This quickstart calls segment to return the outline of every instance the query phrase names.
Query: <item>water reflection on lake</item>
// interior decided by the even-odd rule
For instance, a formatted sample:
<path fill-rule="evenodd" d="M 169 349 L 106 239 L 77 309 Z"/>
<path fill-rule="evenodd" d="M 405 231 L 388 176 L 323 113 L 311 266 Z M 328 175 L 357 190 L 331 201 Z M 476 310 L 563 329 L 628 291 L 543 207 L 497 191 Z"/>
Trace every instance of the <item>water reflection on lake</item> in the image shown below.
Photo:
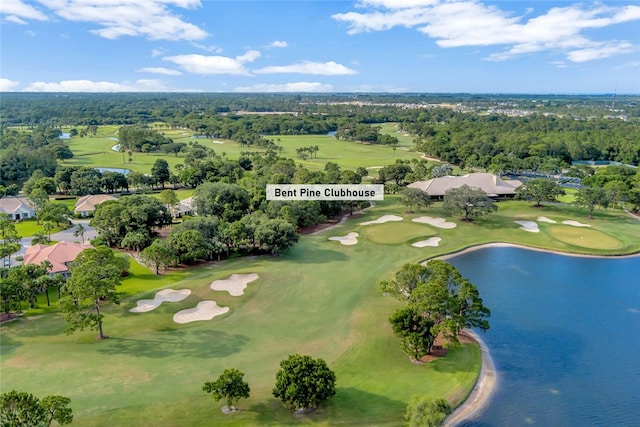
<path fill-rule="evenodd" d="M 508 426 L 529 425 L 554 426 L 640 426 L 640 257 L 622 258 L 591 258 L 564 256 L 516 248 L 487 248 L 453 257 L 449 260 L 466 277 L 476 284 L 485 303 L 492 311 L 491 328 L 483 337 L 493 357 L 498 377 L 498 386 L 488 407 L 474 419 L 461 424 L 467 426 Z"/>

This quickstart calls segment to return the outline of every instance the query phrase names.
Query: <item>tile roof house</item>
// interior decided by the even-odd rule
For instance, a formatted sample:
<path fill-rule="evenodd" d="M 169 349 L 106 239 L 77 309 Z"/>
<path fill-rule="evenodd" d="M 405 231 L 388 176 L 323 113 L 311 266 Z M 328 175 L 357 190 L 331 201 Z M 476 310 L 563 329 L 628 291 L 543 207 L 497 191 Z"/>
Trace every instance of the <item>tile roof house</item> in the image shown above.
<path fill-rule="evenodd" d="M 51 246 L 39 244 L 27 248 L 24 257 L 23 264 L 39 264 L 46 260 L 51 263 L 52 267 L 49 274 L 62 274 L 67 275 L 69 270 L 69 263 L 75 260 L 78 255 L 85 249 L 94 248 L 89 244 L 84 244 L 66 241 L 63 241 Z"/>
<path fill-rule="evenodd" d="M 517 180 L 503 180 L 494 174 L 488 173 L 471 173 L 463 176 L 448 176 L 436 178 L 425 181 L 419 181 L 408 185 L 409 188 L 417 188 L 427 193 L 430 197 L 437 198 L 443 197 L 446 191 L 452 188 L 458 188 L 465 184 L 471 187 L 480 188 L 492 197 L 514 197 L 516 188 L 523 184 Z"/>
<path fill-rule="evenodd" d="M 95 210 L 96 206 L 106 201 L 113 200 L 117 200 L 116 198 L 110 195 L 104 194 L 99 194 L 97 195 L 90 195 L 84 196 L 79 198 L 76 203 L 74 209 L 74 213 L 84 217 L 91 215 Z"/>
<path fill-rule="evenodd" d="M 8 214 L 11 219 L 16 220 L 20 220 L 35 217 L 36 212 L 30 205 L 28 199 L 25 197 L 4 197 L 0 199 L 0 211 Z"/>

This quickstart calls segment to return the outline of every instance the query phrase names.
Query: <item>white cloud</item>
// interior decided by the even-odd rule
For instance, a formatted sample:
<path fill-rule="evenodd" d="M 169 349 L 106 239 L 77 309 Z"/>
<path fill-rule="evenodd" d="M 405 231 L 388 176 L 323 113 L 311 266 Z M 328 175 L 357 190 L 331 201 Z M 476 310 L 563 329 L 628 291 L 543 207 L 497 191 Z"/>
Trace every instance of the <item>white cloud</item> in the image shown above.
<path fill-rule="evenodd" d="M 18 81 L 14 81 L 4 78 L 0 78 L 0 92 L 7 92 L 12 90 L 19 86 L 19 82 Z"/>
<path fill-rule="evenodd" d="M 22 19 L 30 19 L 44 21 L 48 20 L 48 18 L 44 13 L 30 5 L 27 4 L 21 0 L 2 0 L 0 3 L 0 15 L 7 15 L 6 20 L 16 23 L 22 24 L 27 23 Z"/>
<path fill-rule="evenodd" d="M 532 16 L 532 10 L 527 9 L 522 17 L 476 0 L 449 1 L 445 0 L 363 0 L 356 5 L 367 9 L 366 13 L 350 12 L 332 15 L 334 19 L 349 24 L 348 34 L 372 31 L 383 31 L 399 26 L 414 28 L 434 39 L 439 46 L 445 48 L 472 46 L 506 46 L 505 50 L 491 54 L 485 59 L 494 60 L 506 60 L 520 55 L 544 51 L 560 52 L 570 61 L 581 62 L 604 58 L 633 51 L 632 43 L 622 40 L 595 40 L 587 38 L 586 31 L 632 21 L 640 20 L 640 7 L 635 5 L 611 7 L 598 4 L 593 5 L 577 4 L 561 7 L 555 7 L 537 16 Z"/>
<path fill-rule="evenodd" d="M 6 21 L 15 23 L 21 25 L 27 25 L 28 23 L 19 17 L 15 15 L 9 15 L 5 17 L 5 19 Z"/>
<path fill-rule="evenodd" d="M 163 59 L 174 63 L 180 66 L 184 70 L 190 73 L 204 75 L 224 74 L 239 75 L 250 75 L 249 70 L 244 66 L 248 62 L 252 62 L 260 56 L 260 52 L 251 50 L 235 58 L 220 56 L 208 56 L 196 54 L 180 55 L 164 57 Z"/>
<path fill-rule="evenodd" d="M 70 21 L 95 23 L 101 27 L 90 31 L 100 36 L 109 39 L 115 39 L 124 36 L 142 36 L 152 40 L 198 40 L 206 38 L 208 34 L 203 30 L 192 24 L 184 21 L 170 10 L 168 6 L 184 8 L 195 8 L 201 6 L 200 0 L 40 0 L 38 1 L 53 11 L 56 15 Z"/>
<path fill-rule="evenodd" d="M 153 58 L 161 55 L 165 53 L 164 52 L 163 49 L 154 48 L 151 52 L 151 57 Z"/>
<path fill-rule="evenodd" d="M 213 53 L 218 53 L 216 54 L 222 53 L 223 49 L 217 46 L 213 45 L 206 45 L 198 43 L 191 43 L 193 46 L 208 52 Z"/>
<path fill-rule="evenodd" d="M 617 55 L 633 52 L 639 50 L 635 46 L 627 42 L 622 42 L 618 43 L 608 43 L 596 44 L 586 48 L 570 51 L 568 54 L 568 59 L 573 62 L 577 62 L 577 63 L 606 58 Z"/>
<path fill-rule="evenodd" d="M 178 89 L 167 87 L 161 80 L 147 79 L 141 79 L 134 82 L 127 82 L 119 83 L 104 81 L 78 80 L 68 80 L 57 82 L 34 82 L 27 87 L 22 91 L 29 92 L 124 92 L 184 92 L 193 90 Z"/>
<path fill-rule="evenodd" d="M 362 0 L 359 4 L 360 7 L 382 7 L 390 9 L 395 9 L 412 8 L 432 5 L 438 3 L 438 0 Z"/>
<path fill-rule="evenodd" d="M 288 47 L 288 43 L 285 41 L 274 41 L 269 44 L 269 47 L 276 48 L 284 48 Z"/>
<path fill-rule="evenodd" d="M 295 64 L 280 66 L 271 66 L 253 71 L 257 74 L 295 73 L 314 75 L 352 75 L 358 73 L 354 70 L 332 61 L 323 63 L 303 61 Z"/>
<path fill-rule="evenodd" d="M 315 82 L 294 82 L 296 83 L 272 84 L 257 84 L 249 86 L 237 87 L 233 90 L 236 92 L 329 92 L 333 91 L 332 85 Z"/>
<path fill-rule="evenodd" d="M 158 74 L 174 76 L 181 75 L 183 74 L 180 71 L 166 68 L 162 67 L 145 67 L 138 70 L 136 71 L 139 72 L 151 73 Z"/>

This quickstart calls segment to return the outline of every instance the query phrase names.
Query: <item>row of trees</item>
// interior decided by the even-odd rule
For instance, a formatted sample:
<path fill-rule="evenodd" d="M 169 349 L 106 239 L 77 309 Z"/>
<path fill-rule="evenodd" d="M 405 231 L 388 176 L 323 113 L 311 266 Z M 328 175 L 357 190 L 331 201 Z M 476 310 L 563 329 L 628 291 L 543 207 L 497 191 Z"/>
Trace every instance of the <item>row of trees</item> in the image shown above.
<path fill-rule="evenodd" d="M 280 399 L 286 408 L 291 408 L 298 412 L 314 409 L 336 394 L 335 386 L 336 378 L 335 374 L 321 358 L 315 359 L 307 355 L 292 354 L 280 362 L 280 369 L 276 374 L 276 382 L 272 392 L 273 396 Z M 223 411 L 234 411 L 238 400 L 249 398 L 250 392 L 250 385 L 243 380 L 244 372 L 231 368 L 224 371 L 217 380 L 205 382 L 202 390 L 211 394 L 216 401 L 224 400 L 227 404 Z"/>

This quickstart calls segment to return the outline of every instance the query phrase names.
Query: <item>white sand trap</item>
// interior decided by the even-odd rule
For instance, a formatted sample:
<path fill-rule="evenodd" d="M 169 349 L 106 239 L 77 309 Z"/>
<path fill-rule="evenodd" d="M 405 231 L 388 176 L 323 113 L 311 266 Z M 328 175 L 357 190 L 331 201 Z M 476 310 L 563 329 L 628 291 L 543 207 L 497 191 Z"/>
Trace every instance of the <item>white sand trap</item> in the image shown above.
<path fill-rule="evenodd" d="M 202 301 L 194 308 L 182 310 L 173 315 L 174 322 L 182 324 L 197 321 L 206 320 L 210 320 L 217 316 L 225 313 L 229 311 L 229 307 L 221 307 L 217 305 L 215 301 L 210 300 L 206 301 Z"/>
<path fill-rule="evenodd" d="M 578 221 L 569 220 L 565 220 L 561 222 L 564 224 L 569 225 L 577 227 L 591 227 L 591 225 L 578 222 Z"/>
<path fill-rule="evenodd" d="M 259 278 L 258 274 L 254 273 L 248 274 L 233 274 L 226 279 L 216 280 L 211 283 L 210 288 L 215 291 L 226 291 L 232 296 L 239 296 L 243 294 L 247 284 L 258 279 Z"/>
<path fill-rule="evenodd" d="M 152 311 L 164 302 L 178 302 L 183 300 L 191 294 L 191 290 L 187 289 L 173 290 L 175 289 L 165 289 L 156 293 L 153 299 L 146 299 L 138 300 L 135 307 L 129 310 L 130 312 L 139 313 Z"/>
<path fill-rule="evenodd" d="M 215 144 L 224 144 L 224 142 L 223 141 L 215 140 L 210 141 Z"/>
<path fill-rule="evenodd" d="M 344 236 L 337 236 L 331 237 L 328 239 L 334 241 L 338 241 L 343 245 L 354 245 L 358 243 L 358 242 L 357 238 L 359 234 L 355 232 L 351 232 Z"/>
<path fill-rule="evenodd" d="M 439 228 L 448 229 L 454 228 L 458 225 L 452 222 L 448 222 L 443 218 L 434 218 L 426 216 L 422 216 L 417 218 L 412 219 L 412 222 L 423 223 Z"/>
<path fill-rule="evenodd" d="M 556 221 L 543 216 L 541 216 L 537 218 L 537 221 L 542 222 L 548 223 L 552 223 L 554 224 L 558 222 Z"/>
<path fill-rule="evenodd" d="M 519 228 L 525 231 L 532 232 L 536 233 L 540 231 L 537 223 L 532 221 L 513 221 L 516 223 L 522 226 Z"/>
<path fill-rule="evenodd" d="M 402 221 L 403 219 L 404 218 L 394 215 L 385 215 L 375 220 L 360 223 L 360 225 L 383 224 L 381 223 L 384 223 L 394 221 Z"/>
<path fill-rule="evenodd" d="M 425 247 L 435 247 L 439 246 L 439 242 L 441 241 L 441 237 L 431 237 L 431 238 L 413 243 L 411 246 L 420 248 Z"/>

